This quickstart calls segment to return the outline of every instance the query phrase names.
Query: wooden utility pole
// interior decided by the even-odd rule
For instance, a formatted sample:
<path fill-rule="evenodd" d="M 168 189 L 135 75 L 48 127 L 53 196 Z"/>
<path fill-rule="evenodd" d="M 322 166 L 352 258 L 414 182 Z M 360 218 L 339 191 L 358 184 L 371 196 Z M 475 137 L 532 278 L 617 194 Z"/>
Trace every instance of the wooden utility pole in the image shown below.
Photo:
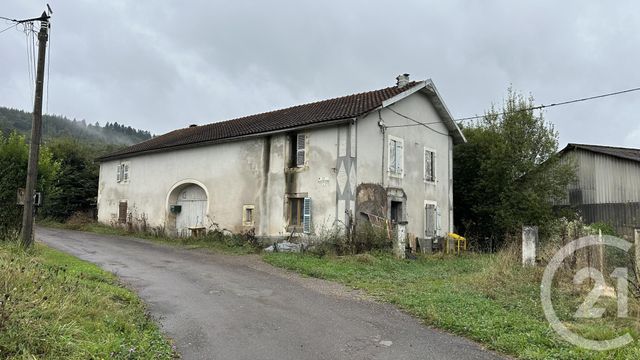
<path fill-rule="evenodd" d="M 34 200 L 35 190 L 38 171 L 39 150 L 40 146 L 42 131 L 42 114 L 43 92 L 46 50 L 46 44 L 48 39 L 49 17 L 44 11 L 40 18 L 41 26 L 38 35 L 38 43 L 39 41 L 35 91 L 35 95 L 32 126 L 25 191 L 23 217 L 21 233 L 22 246 L 26 247 L 30 247 L 33 243 L 34 211 L 35 207 Z"/>

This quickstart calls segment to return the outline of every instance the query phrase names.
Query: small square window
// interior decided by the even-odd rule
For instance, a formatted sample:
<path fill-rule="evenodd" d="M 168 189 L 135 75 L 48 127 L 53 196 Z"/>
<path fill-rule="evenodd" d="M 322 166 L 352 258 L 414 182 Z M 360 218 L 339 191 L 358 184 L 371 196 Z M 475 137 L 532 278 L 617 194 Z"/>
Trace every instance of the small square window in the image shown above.
<path fill-rule="evenodd" d="M 255 206 L 253 205 L 244 205 L 243 207 L 243 211 L 242 218 L 243 226 L 253 226 L 254 224 L 254 216 Z"/>

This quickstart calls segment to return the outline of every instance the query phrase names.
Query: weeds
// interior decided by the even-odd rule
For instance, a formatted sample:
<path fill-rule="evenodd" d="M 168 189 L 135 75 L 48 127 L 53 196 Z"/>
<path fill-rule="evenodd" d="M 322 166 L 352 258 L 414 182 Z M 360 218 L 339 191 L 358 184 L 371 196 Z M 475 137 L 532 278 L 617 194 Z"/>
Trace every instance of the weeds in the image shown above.
<path fill-rule="evenodd" d="M 0 358 L 7 359 L 78 359 L 101 358 L 126 359 L 170 359 L 176 357 L 171 344 L 163 337 L 158 328 L 146 312 L 144 305 L 135 294 L 119 285 L 115 277 L 93 265 L 39 244 L 26 252 L 14 241 L 6 240 L 0 244 Z"/>

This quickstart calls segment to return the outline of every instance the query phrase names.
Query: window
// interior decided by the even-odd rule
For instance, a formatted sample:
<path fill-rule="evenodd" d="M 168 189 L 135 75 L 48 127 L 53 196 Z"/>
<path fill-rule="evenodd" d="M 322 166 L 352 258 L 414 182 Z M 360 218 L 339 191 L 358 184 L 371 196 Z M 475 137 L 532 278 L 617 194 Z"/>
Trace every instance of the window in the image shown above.
<path fill-rule="evenodd" d="M 430 182 L 435 182 L 435 152 L 431 150 L 425 148 L 424 153 L 424 180 Z"/>
<path fill-rule="evenodd" d="M 290 154 L 290 167 L 304 167 L 306 158 L 306 134 L 298 133 L 290 135 L 289 140 L 291 149 Z"/>
<path fill-rule="evenodd" d="M 289 207 L 288 212 L 289 226 L 298 227 L 302 227 L 303 232 L 307 234 L 311 232 L 311 202 L 310 198 L 306 197 L 305 198 L 299 197 L 289 197 Z"/>
<path fill-rule="evenodd" d="M 389 153 L 388 159 L 389 167 L 389 171 L 392 175 L 401 176 L 403 173 L 403 167 L 404 163 L 403 156 L 403 140 L 401 139 L 390 136 L 388 145 Z"/>
<path fill-rule="evenodd" d="M 121 223 L 126 223 L 127 221 L 127 214 L 128 206 L 127 201 L 120 201 L 119 203 L 118 216 L 118 222 Z"/>
<path fill-rule="evenodd" d="M 254 212 L 255 206 L 253 205 L 244 205 L 243 208 L 243 216 L 242 218 L 243 226 L 253 226 L 254 224 Z"/>
<path fill-rule="evenodd" d="M 302 219 L 303 210 L 303 206 L 304 198 L 289 198 L 289 226 L 298 226 L 302 225 L 303 217 Z"/>
<path fill-rule="evenodd" d="M 120 183 L 127 183 L 129 179 L 129 164 L 127 163 L 122 163 L 118 164 L 116 169 L 117 173 L 117 182 Z"/>

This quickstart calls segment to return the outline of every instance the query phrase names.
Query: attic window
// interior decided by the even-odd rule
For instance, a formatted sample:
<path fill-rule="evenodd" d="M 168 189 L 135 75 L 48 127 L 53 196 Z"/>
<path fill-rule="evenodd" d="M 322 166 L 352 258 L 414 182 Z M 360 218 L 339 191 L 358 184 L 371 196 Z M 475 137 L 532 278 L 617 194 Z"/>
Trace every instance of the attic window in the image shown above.
<path fill-rule="evenodd" d="M 289 136 L 290 150 L 290 168 L 300 167 L 304 167 L 306 159 L 306 140 L 307 136 L 303 133 L 294 133 Z"/>

